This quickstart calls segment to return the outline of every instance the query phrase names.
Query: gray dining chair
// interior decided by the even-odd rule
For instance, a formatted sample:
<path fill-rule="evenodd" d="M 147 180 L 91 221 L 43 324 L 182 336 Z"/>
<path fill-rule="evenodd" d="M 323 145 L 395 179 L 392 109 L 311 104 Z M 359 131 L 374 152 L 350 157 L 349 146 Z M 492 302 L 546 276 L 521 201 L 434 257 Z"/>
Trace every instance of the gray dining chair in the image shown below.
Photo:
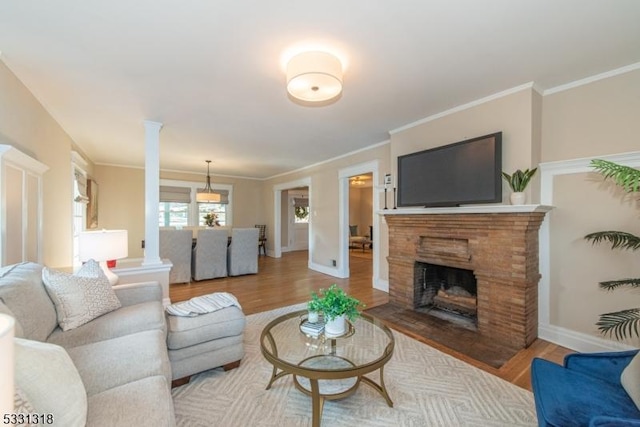
<path fill-rule="evenodd" d="M 258 274 L 258 247 L 259 229 L 255 228 L 232 228 L 231 242 L 228 249 L 228 275 L 235 276 L 249 274 Z"/>
<path fill-rule="evenodd" d="M 197 281 L 223 277 L 227 277 L 227 257 L 228 231 L 224 229 L 201 229 L 197 231 L 197 239 L 192 256 L 192 273 L 193 279 Z"/>
<path fill-rule="evenodd" d="M 160 257 L 164 259 L 168 259 L 172 262 L 173 266 L 170 272 L 169 279 L 169 283 L 189 283 L 191 280 L 191 262 L 193 233 L 189 230 L 159 230 L 159 247 Z"/>

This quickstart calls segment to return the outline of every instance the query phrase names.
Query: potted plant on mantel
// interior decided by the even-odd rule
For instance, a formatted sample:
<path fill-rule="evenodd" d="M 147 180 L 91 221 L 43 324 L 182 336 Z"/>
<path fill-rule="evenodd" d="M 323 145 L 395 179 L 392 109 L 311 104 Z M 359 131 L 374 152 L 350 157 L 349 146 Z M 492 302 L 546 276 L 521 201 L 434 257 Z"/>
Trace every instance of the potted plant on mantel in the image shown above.
<path fill-rule="evenodd" d="M 365 306 L 360 301 L 353 297 L 346 294 L 346 292 L 335 284 L 333 284 L 327 289 L 320 289 L 319 294 L 312 293 L 312 299 L 308 304 L 308 309 L 323 313 L 325 323 L 325 333 L 334 336 L 340 336 L 346 332 L 346 318 L 352 321 L 360 316 L 359 308 Z"/>
<path fill-rule="evenodd" d="M 525 203 L 526 199 L 524 192 L 531 179 L 537 170 L 537 168 L 530 170 L 528 168 L 523 171 L 518 169 L 511 175 L 503 171 L 502 176 L 509 185 L 513 192 L 510 196 L 510 201 L 512 205 L 521 205 Z"/>

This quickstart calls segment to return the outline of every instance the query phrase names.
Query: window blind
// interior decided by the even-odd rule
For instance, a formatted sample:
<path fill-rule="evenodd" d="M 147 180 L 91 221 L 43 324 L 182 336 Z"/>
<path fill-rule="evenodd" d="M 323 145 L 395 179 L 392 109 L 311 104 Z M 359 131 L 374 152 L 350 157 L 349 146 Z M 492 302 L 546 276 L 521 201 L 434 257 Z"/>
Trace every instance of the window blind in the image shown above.
<path fill-rule="evenodd" d="M 87 181 L 86 177 L 83 173 L 76 169 L 74 172 L 74 201 L 80 203 L 88 203 L 89 199 L 87 195 Z"/>
<path fill-rule="evenodd" d="M 160 202 L 187 203 L 191 203 L 191 189 L 187 187 L 165 186 L 160 186 Z"/>

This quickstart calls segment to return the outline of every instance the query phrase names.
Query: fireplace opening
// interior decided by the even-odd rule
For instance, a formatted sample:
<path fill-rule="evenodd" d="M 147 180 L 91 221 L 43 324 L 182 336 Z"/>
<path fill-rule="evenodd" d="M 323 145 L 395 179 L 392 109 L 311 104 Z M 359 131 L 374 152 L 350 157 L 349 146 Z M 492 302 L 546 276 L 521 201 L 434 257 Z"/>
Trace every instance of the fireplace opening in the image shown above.
<path fill-rule="evenodd" d="M 414 307 L 419 311 L 424 311 L 430 314 L 468 327 L 475 328 L 477 321 L 477 282 L 472 270 L 458 268 L 427 263 L 416 261 L 414 268 Z"/>

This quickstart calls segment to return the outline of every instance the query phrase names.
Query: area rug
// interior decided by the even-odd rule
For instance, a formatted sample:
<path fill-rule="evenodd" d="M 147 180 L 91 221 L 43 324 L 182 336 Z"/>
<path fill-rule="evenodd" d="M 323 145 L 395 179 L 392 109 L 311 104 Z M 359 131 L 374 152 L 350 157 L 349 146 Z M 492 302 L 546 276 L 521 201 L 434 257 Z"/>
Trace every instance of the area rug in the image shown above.
<path fill-rule="evenodd" d="M 393 330 L 396 341 L 395 353 L 385 368 L 385 384 L 395 406 L 390 408 L 379 394 L 365 385 L 361 385 L 355 394 L 345 399 L 325 402 L 322 418 L 322 426 L 443 426 L 536 426 L 536 421 L 533 397 L 531 393 Z M 278 379 L 268 392 L 265 388 L 270 378 L 272 367 L 263 357 L 260 351 L 259 339 L 263 326 L 279 315 L 305 307 L 297 305 L 248 316 L 244 340 L 246 353 L 239 368 L 226 372 L 221 369 L 214 369 L 192 377 L 191 382 L 172 391 L 177 422 L 181 427 L 216 426 L 232 427 L 257 426 L 291 427 L 311 425 L 311 399 L 294 388 L 291 376 Z"/>

